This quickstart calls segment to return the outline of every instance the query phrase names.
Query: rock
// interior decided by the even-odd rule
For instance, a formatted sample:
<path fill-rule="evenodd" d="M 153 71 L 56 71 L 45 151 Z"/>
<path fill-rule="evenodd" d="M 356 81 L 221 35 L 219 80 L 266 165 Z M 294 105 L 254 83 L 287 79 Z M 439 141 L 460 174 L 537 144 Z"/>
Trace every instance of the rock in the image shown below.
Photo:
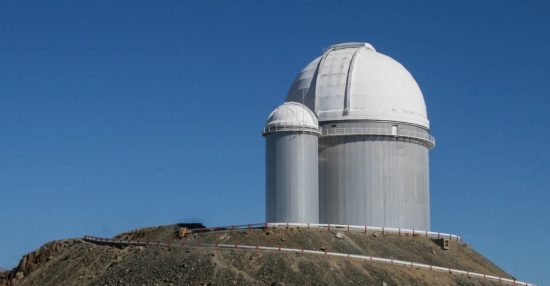
<path fill-rule="evenodd" d="M 373 237 L 378 237 L 379 236 L 378 233 L 373 233 Z"/>
<path fill-rule="evenodd" d="M 19 280 L 23 279 L 24 277 L 24 273 L 19 271 L 19 272 L 16 273 L 15 278 Z"/>
<path fill-rule="evenodd" d="M 319 248 L 321 249 L 320 250 L 325 252 L 329 249 L 328 248 L 327 246 L 323 246 Z"/>
<path fill-rule="evenodd" d="M 344 238 L 344 234 L 340 232 L 336 233 L 335 237 L 339 239 L 343 239 Z"/>
<path fill-rule="evenodd" d="M 432 254 L 437 255 L 436 251 L 433 249 L 432 250 Z"/>

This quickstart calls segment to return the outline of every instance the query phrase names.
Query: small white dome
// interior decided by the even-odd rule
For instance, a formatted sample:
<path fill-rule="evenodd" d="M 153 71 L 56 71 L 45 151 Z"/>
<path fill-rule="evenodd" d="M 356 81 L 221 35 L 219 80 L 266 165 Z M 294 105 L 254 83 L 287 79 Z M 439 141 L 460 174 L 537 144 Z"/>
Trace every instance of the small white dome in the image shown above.
<path fill-rule="evenodd" d="M 286 102 L 283 104 L 276 108 L 269 116 L 263 134 L 281 131 L 308 131 L 318 133 L 319 131 L 319 124 L 316 115 L 306 106 L 300 103 L 294 102 Z"/>
<path fill-rule="evenodd" d="M 315 59 L 300 72 L 294 81 L 288 93 L 286 101 L 303 103 L 316 113 L 320 121 L 357 120 L 373 120 L 396 121 L 414 124 L 429 128 L 429 124 L 424 100 L 421 90 L 412 76 L 401 64 L 389 57 L 378 52 L 368 43 L 345 43 L 331 46 L 322 56 Z"/>

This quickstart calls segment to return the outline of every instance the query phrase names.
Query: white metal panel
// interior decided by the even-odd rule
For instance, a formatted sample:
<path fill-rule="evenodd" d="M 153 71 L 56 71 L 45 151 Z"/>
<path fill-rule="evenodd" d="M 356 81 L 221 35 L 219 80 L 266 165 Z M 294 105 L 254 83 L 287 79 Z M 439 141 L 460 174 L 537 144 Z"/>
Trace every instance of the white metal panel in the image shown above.
<path fill-rule="evenodd" d="M 352 98 L 350 115 L 357 119 L 386 120 L 398 121 L 416 124 L 429 128 L 427 117 L 426 108 L 422 93 L 416 82 L 407 70 L 400 64 L 388 56 L 373 52 L 364 52 L 358 55 L 357 63 L 354 69 L 353 80 L 351 84 Z"/>
<path fill-rule="evenodd" d="M 410 123 L 429 128 L 426 109 L 422 93 L 415 80 L 403 66 L 391 58 L 375 51 L 369 44 L 348 43 L 332 46 L 320 57 L 311 62 L 296 78 L 290 89 L 286 100 L 305 104 L 318 115 L 319 121 L 350 120 L 364 119 L 373 120 L 386 120 Z"/>
<path fill-rule="evenodd" d="M 422 140 L 388 135 L 384 136 L 374 135 L 344 135 L 340 136 L 322 136 L 319 142 L 319 182 L 320 222 L 334 224 L 376 225 L 388 227 L 428 230 L 430 226 L 429 183 L 429 146 Z M 339 122 L 333 127 L 331 122 L 321 126 L 324 130 L 330 128 L 355 127 L 382 128 L 385 124 L 387 129 L 391 129 L 391 123 L 347 122 Z M 420 132 L 428 132 L 419 127 L 402 124 L 397 129 L 408 129 Z"/>
<path fill-rule="evenodd" d="M 292 84 L 288 93 L 287 97 L 287 101 L 295 102 L 299 102 L 304 104 L 314 111 L 315 101 L 315 96 L 314 94 L 315 90 L 314 86 L 316 82 L 315 78 L 319 63 L 322 57 L 318 57 L 310 63 L 297 75 Z"/>
<path fill-rule="evenodd" d="M 266 135 L 266 222 L 273 222 L 285 221 L 297 223 L 318 223 L 319 217 L 318 158 L 318 135 L 310 133 L 294 132 L 278 132 Z"/>
<path fill-rule="evenodd" d="M 347 82 L 349 68 L 355 49 L 341 49 L 329 52 L 320 64 L 317 76 L 316 89 L 316 112 L 321 116 L 325 116 L 322 114 L 336 113 L 341 115 L 345 108 L 345 97 Z"/>

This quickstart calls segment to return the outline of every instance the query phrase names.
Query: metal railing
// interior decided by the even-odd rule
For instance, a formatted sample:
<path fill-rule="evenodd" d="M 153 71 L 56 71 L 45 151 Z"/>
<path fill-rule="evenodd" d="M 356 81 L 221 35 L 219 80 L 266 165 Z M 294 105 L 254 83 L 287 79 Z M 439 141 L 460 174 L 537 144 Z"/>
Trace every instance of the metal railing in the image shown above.
<path fill-rule="evenodd" d="M 203 248 L 228 249 L 237 249 L 253 251 L 288 252 L 302 255 L 311 254 L 315 255 L 330 256 L 351 259 L 356 259 L 373 263 L 381 263 L 390 265 L 406 267 L 410 269 L 417 269 L 433 271 L 465 276 L 469 278 L 477 278 L 497 282 L 500 284 L 533 286 L 537 285 L 528 282 L 480 273 L 456 269 L 409 261 L 356 254 L 334 252 L 293 248 L 278 246 L 247 245 L 237 244 L 211 243 L 204 243 L 184 240 L 173 242 L 167 242 L 143 240 L 135 240 L 113 239 L 90 236 L 84 236 L 83 240 L 87 242 L 102 245 L 125 246 L 149 246 L 166 247 L 170 248 L 174 247 Z"/>
<path fill-rule="evenodd" d="M 431 147 L 435 146 L 435 138 L 426 132 L 423 132 L 411 130 L 402 130 L 404 129 L 393 130 L 390 128 L 366 128 L 358 127 L 338 128 L 321 128 L 321 136 L 352 136 L 357 135 L 382 136 L 386 136 L 401 137 L 415 139 L 422 141 L 426 143 Z"/>
<path fill-rule="evenodd" d="M 457 235 L 441 232 L 435 232 L 431 231 L 389 227 L 382 227 L 362 225 L 325 224 L 313 223 L 299 223 L 280 222 L 276 223 L 260 223 L 239 225 L 219 226 L 204 228 L 191 229 L 190 232 L 196 233 L 233 230 L 268 228 L 289 228 L 322 229 L 339 231 L 356 232 L 367 234 L 368 233 L 382 233 L 383 235 L 390 234 L 401 236 L 414 236 L 436 238 L 444 238 L 461 242 L 463 241 L 461 237 Z"/>
<path fill-rule="evenodd" d="M 313 128 L 309 126 L 270 126 L 263 128 L 262 133 L 265 137 L 266 134 L 280 132 L 308 132 L 320 135 L 321 133 L 319 129 Z"/>
<path fill-rule="evenodd" d="M 426 132 L 411 130 L 406 130 L 400 129 L 394 130 L 390 128 L 371 128 L 373 127 L 365 128 L 361 127 L 331 128 L 319 128 L 319 130 L 308 126 L 271 126 L 263 128 L 262 135 L 279 132 L 308 132 L 320 135 L 324 137 L 333 136 L 385 136 L 401 138 L 407 138 L 419 140 L 427 144 L 431 149 L 435 144 L 435 138 Z"/>

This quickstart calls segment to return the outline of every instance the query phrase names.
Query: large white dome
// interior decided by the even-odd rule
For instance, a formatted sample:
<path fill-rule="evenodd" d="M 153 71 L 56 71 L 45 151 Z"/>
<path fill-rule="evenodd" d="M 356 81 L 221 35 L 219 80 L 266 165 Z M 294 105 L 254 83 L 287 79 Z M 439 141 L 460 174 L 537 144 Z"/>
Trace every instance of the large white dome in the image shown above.
<path fill-rule="evenodd" d="M 401 64 L 389 57 L 378 52 L 368 43 L 345 43 L 332 46 L 325 51 L 323 55 L 315 59 L 300 72 L 294 81 L 288 93 L 286 101 L 303 103 L 318 115 L 318 121 L 361 120 L 373 120 L 405 122 L 429 128 L 429 124 L 425 104 L 421 90 L 412 76 Z"/>

